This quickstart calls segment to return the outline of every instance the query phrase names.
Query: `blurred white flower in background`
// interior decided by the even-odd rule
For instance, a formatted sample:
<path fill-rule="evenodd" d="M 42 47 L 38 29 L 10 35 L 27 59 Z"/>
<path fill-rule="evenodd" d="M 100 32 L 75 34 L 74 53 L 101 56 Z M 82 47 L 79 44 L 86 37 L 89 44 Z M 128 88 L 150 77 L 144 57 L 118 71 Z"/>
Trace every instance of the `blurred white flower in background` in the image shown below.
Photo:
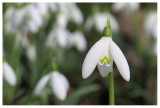
<path fill-rule="evenodd" d="M 144 25 L 145 31 L 146 29 L 147 36 L 152 37 L 156 40 L 155 41 L 153 45 L 153 51 L 156 56 L 157 54 L 157 15 L 156 11 L 151 11 L 153 12 L 149 12 L 146 17 Z"/>
<path fill-rule="evenodd" d="M 70 38 L 70 41 L 69 39 L 70 42 L 69 41 L 70 46 L 70 47 L 75 46 L 76 47 L 78 51 L 83 52 L 85 51 L 87 47 L 87 43 L 86 39 L 84 35 L 81 31 L 75 31 Z"/>
<path fill-rule="evenodd" d="M 153 36 L 156 40 L 157 36 L 157 14 L 154 10 L 153 12 L 149 12 L 146 17 L 144 25 L 146 31 L 148 35 L 149 36 Z"/>
<path fill-rule="evenodd" d="M 62 3 L 58 4 L 59 6 L 59 10 L 60 10 L 59 14 L 63 14 L 60 16 L 64 16 L 67 23 L 68 23 L 69 20 L 74 22 L 78 25 L 81 25 L 83 22 L 83 15 L 81 11 L 75 3 Z"/>
<path fill-rule="evenodd" d="M 138 3 L 114 3 L 112 6 L 112 10 L 115 12 L 123 11 L 130 12 L 138 11 L 140 7 L 140 4 Z"/>
<path fill-rule="evenodd" d="M 83 22 L 83 15 L 81 11 L 77 6 L 77 5 L 73 3 L 69 3 L 71 4 L 68 4 L 69 12 L 71 20 L 73 20 L 77 25 L 81 25 Z"/>
<path fill-rule="evenodd" d="M 48 5 L 47 4 L 39 3 L 37 4 L 30 4 L 23 7 L 19 9 L 15 9 L 14 7 L 8 9 L 6 13 L 5 12 L 5 16 L 6 30 L 8 31 L 12 31 L 14 30 L 15 32 L 19 31 L 24 32 L 27 27 L 28 29 L 28 30 L 34 33 L 37 33 L 38 32 L 40 27 L 42 26 L 43 22 L 43 16 L 47 13 L 48 9 Z"/>
<path fill-rule="evenodd" d="M 66 29 L 64 28 L 56 28 L 58 29 L 53 29 L 49 34 L 47 37 L 45 45 L 47 46 L 45 47 L 53 47 L 54 48 L 56 44 L 57 41 L 59 45 L 64 48 L 65 47 L 67 46 L 69 40 L 68 40 L 70 35 L 72 34 Z"/>
<path fill-rule="evenodd" d="M 43 22 L 42 16 L 39 11 L 36 7 L 36 6 L 32 4 L 33 5 L 29 5 L 28 8 L 28 12 L 29 18 L 27 22 L 28 28 L 28 30 L 34 33 L 38 32 L 39 28 L 42 26 Z"/>
<path fill-rule="evenodd" d="M 35 3 L 27 5 L 26 5 L 19 9 L 15 9 L 14 7 L 10 8 L 9 7 L 7 11 L 5 14 L 5 20 L 7 33 L 9 32 L 7 31 L 12 31 L 14 30 L 16 34 L 16 41 L 22 44 L 24 49 L 25 48 L 26 48 L 28 57 L 32 59 L 30 60 L 34 60 L 36 57 L 35 58 L 36 52 L 34 49 L 35 49 L 30 43 L 27 37 L 27 33 L 29 32 L 34 33 L 38 33 L 40 29 L 44 23 L 44 17 L 48 12 L 49 14 L 49 10 L 53 12 L 57 12 L 56 20 L 54 26 L 53 24 L 53 29 L 49 34 L 46 40 L 46 43 L 45 43 L 47 47 L 55 47 L 57 43 L 62 47 L 64 48 L 68 47 L 69 44 L 76 47 L 80 52 L 83 52 L 86 48 L 87 45 L 86 40 L 83 34 L 79 32 L 80 33 L 75 32 L 74 34 L 70 33 L 70 31 L 66 28 L 68 24 L 69 21 L 71 21 L 78 25 L 81 25 L 83 22 L 83 15 L 81 11 L 78 6 L 74 3 L 58 3 L 60 4 L 52 3 Z M 71 36 L 71 35 L 75 35 L 76 36 Z M 68 43 L 71 42 L 73 43 Z"/>
<path fill-rule="evenodd" d="M 67 96 L 67 94 L 69 87 L 69 83 L 66 77 L 62 74 L 57 71 L 54 71 L 42 77 L 37 84 L 35 88 L 34 93 L 35 95 L 39 95 L 42 90 L 47 84 L 49 81 L 49 84 L 52 88 L 53 92 L 56 96 L 57 98 L 61 100 L 65 100 Z"/>
<path fill-rule="evenodd" d="M 88 31 L 90 31 L 93 26 L 95 26 L 97 30 L 101 33 L 104 31 L 102 31 L 107 24 L 107 13 L 98 13 L 92 16 L 89 16 L 86 21 L 85 25 L 85 29 Z M 111 21 L 112 28 L 113 32 L 118 32 L 119 30 L 119 25 L 116 19 L 113 15 L 109 14 Z"/>
<path fill-rule="evenodd" d="M 67 19 L 66 14 L 60 13 L 57 15 L 57 19 L 56 23 L 58 27 L 65 28 L 66 27 L 68 22 L 68 17 Z"/>
<path fill-rule="evenodd" d="M 16 75 L 12 67 L 5 61 L 3 63 L 3 74 L 4 78 L 11 86 L 15 86 L 16 82 L 17 78 L 16 80 Z"/>

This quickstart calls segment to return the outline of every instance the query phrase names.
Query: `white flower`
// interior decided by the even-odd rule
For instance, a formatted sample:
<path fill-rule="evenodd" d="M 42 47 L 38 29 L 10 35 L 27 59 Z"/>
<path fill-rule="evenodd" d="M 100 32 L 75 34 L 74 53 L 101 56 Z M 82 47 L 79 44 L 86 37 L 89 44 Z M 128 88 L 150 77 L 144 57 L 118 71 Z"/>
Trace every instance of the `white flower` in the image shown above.
<path fill-rule="evenodd" d="M 42 26 L 43 22 L 42 16 L 41 15 L 39 11 L 36 7 L 35 5 L 28 5 L 30 6 L 26 7 L 28 10 L 28 14 L 30 18 L 27 22 L 28 27 L 29 31 L 33 32 L 34 33 L 38 32 L 39 28 Z"/>
<path fill-rule="evenodd" d="M 80 52 L 84 52 L 86 50 L 87 46 L 87 42 L 83 33 L 79 31 L 77 31 L 73 33 L 71 37 L 70 42 L 71 45 L 76 47 Z"/>
<path fill-rule="evenodd" d="M 157 13 L 155 12 L 151 12 L 147 14 L 145 21 L 145 26 L 144 24 L 145 28 L 145 29 L 149 36 L 153 36 L 156 40 L 157 36 Z"/>
<path fill-rule="evenodd" d="M 93 28 L 91 27 L 95 25 L 96 28 L 101 34 L 103 29 L 106 25 L 107 23 L 106 17 L 107 19 L 107 13 L 97 13 L 99 14 L 95 14 L 94 16 L 88 18 L 85 25 L 85 29 L 88 31 L 90 31 L 90 29 Z M 119 30 L 119 26 L 117 21 L 114 16 L 110 14 L 109 16 L 110 16 L 112 24 L 112 28 L 113 32 L 118 32 Z"/>
<path fill-rule="evenodd" d="M 62 13 L 59 13 L 57 17 L 57 21 L 56 22 L 58 27 L 65 28 L 66 27 L 68 22 L 68 17 L 67 19 L 66 14 Z"/>
<path fill-rule="evenodd" d="M 53 72 L 48 74 L 41 78 L 37 85 L 36 86 L 34 91 L 35 95 L 41 94 L 40 93 L 44 87 L 45 87 L 48 82 L 51 82 L 49 83 L 52 88 L 54 94 L 61 100 L 65 100 L 65 99 L 67 96 L 67 92 L 69 88 L 69 83 L 65 76 L 62 74 L 56 71 Z"/>
<path fill-rule="evenodd" d="M 58 4 L 60 9 L 58 10 L 60 10 L 57 20 L 60 24 L 64 24 L 66 26 L 69 20 L 73 21 L 74 22 L 78 25 L 82 24 L 83 22 L 83 15 L 79 8 L 75 5 L 77 4 L 71 3 L 67 4 L 69 3 L 61 3 L 59 4 Z"/>
<path fill-rule="evenodd" d="M 78 8 L 76 4 L 72 3 L 70 4 L 68 4 L 69 12 L 71 19 L 78 25 L 82 24 L 83 22 L 83 15 L 79 8 Z"/>
<path fill-rule="evenodd" d="M 138 3 L 115 3 L 112 5 L 112 9 L 114 12 L 118 12 L 124 10 L 128 12 L 133 12 L 139 10 L 140 4 Z"/>
<path fill-rule="evenodd" d="M 67 29 L 61 28 L 56 28 L 58 29 L 53 29 L 49 34 L 46 41 L 46 46 L 49 47 L 54 47 L 55 45 L 56 40 L 60 46 L 64 48 L 64 46 L 65 48 L 68 43 L 68 38 L 71 34 Z"/>
<path fill-rule="evenodd" d="M 6 62 L 4 62 L 3 65 L 3 74 L 4 78 L 11 86 L 15 86 L 16 82 L 16 75 L 14 71 L 10 65 Z"/>
<path fill-rule="evenodd" d="M 104 36 L 97 42 L 92 46 L 85 58 L 83 63 L 82 70 L 82 77 L 85 78 L 89 77 L 94 70 L 96 66 L 97 65 L 101 75 L 104 77 L 108 75 L 108 74 L 111 70 L 113 65 L 113 60 L 114 60 L 117 67 L 122 77 L 127 81 L 131 80 L 130 79 L 130 72 L 128 64 L 126 59 L 124 55 L 120 49 L 112 40 L 112 36 L 111 32 L 110 21 L 108 17 L 108 25 L 105 27 L 104 32 Z"/>

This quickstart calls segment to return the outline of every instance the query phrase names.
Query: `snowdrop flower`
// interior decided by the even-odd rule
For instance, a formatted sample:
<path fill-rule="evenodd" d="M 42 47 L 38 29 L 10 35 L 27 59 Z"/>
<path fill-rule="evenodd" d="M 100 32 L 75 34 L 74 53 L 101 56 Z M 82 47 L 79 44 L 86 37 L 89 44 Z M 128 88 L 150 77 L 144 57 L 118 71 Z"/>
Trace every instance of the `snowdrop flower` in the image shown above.
<path fill-rule="evenodd" d="M 90 31 L 91 28 L 93 28 L 91 27 L 95 25 L 96 28 L 101 34 L 103 29 L 106 25 L 105 24 L 107 23 L 106 16 L 107 18 L 107 14 L 105 13 L 97 13 L 99 14 L 95 14 L 95 15 L 88 18 L 85 25 L 85 29 L 88 31 Z M 115 18 L 115 17 L 110 14 L 110 16 L 112 24 L 112 28 L 113 32 L 118 32 L 119 31 L 119 27 L 118 23 Z"/>
<path fill-rule="evenodd" d="M 28 28 L 31 32 L 35 33 L 38 32 L 39 28 L 42 26 L 43 22 L 42 17 L 35 5 L 29 5 L 28 8 L 28 14 L 30 18 L 27 22 Z"/>
<path fill-rule="evenodd" d="M 58 4 L 60 9 L 60 13 L 59 13 L 61 16 L 65 16 L 61 18 L 63 18 L 62 22 L 63 21 L 64 22 L 65 20 L 66 24 L 67 24 L 69 20 L 73 21 L 74 22 L 78 25 L 82 24 L 83 22 L 83 15 L 79 8 L 75 5 L 77 4 L 71 3 L 67 4 L 69 3 L 60 3 L 62 4 Z"/>
<path fill-rule="evenodd" d="M 3 63 L 3 74 L 4 78 L 11 86 L 15 86 L 16 82 L 16 75 L 12 67 L 5 61 Z"/>
<path fill-rule="evenodd" d="M 67 29 L 61 28 L 56 28 L 58 29 L 53 29 L 49 34 L 46 40 L 46 45 L 47 47 L 51 47 L 55 46 L 55 42 L 57 41 L 60 46 L 64 48 L 64 46 L 65 48 L 68 43 L 68 38 L 71 34 Z"/>
<path fill-rule="evenodd" d="M 21 25 L 24 23 L 25 14 L 27 10 L 25 9 L 27 8 L 24 8 L 16 10 L 16 9 L 12 7 L 10 8 L 9 8 L 5 14 L 5 23 L 6 27 L 5 27 L 7 31 L 8 34 L 8 32 L 12 33 L 16 33 L 19 29 L 19 31 L 22 30 L 24 30 L 22 29 L 26 27 Z"/>
<path fill-rule="evenodd" d="M 157 13 L 155 12 L 151 12 L 147 14 L 149 15 L 146 16 L 145 22 L 145 26 L 144 24 L 147 34 L 148 32 L 149 36 L 153 36 L 156 40 L 157 36 Z"/>
<path fill-rule="evenodd" d="M 157 15 L 156 11 L 154 12 L 147 13 L 149 14 L 146 16 L 145 22 L 145 26 L 144 24 L 145 28 L 145 29 L 148 35 L 147 36 L 153 37 L 155 40 L 155 42 L 153 46 L 153 51 L 156 56 L 157 54 L 157 40 L 156 42 L 157 36 Z"/>
<path fill-rule="evenodd" d="M 58 27 L 65 28 L 67 26 L 68 20 L 68 19 L 65 14 L 61 13 L 59 13 L 57 17 L 57 21 L 56 22 Z"/>
<path fill-rule="evenodd" d="M 61 100 L 65 100 L 67 96 L 67 92 L 69 88 L 69 83 L 66 77 L 62 74 L 57 71 L 53 71 L 53 72 L 48 74 L 41 78 L 39 82 L 38 83 L 35 88 L 34 93 L 36 95 L 40 94 L 40 93 L 45 86 L 46 86 L 49 81 L 51 83 L 49 83 L 52 88 L 54 94 Z"/>
<path fill-rule="evenodd" d="M 114 3 L 112 6 L 112 10 L 115 12 L 120 12 L 118 11 L 126 10 L 128 12 L 133 12 L 139 10 L 140 4 L 138 3 Z"/>
<path fill-rule="evenodd" d="M 67 5 L 69 5 L 69 12 L 72 20 L 78 25 L 82 24 L 83 22 L 83 15 L 79 8 L 75 5 L 77 4 L 72 3 Z"/>
<path fill-rule="evenodd" d="M 104 29 L 103 34 L 104 36 L 97 42 L 92 46 L 85 58 L 83 63 L 82 70 L 82 77 L 85 78 L 89 77 L 97 65 L 101 75 L 104 77 L 108 75 L 108 74 L 111 70 L 113 65 L 113 60 L 114 60 L 117 67 L 122 77 L 127 81 L 131 80 L 130 79 L 130 72 L 128 64 L 126 59 L 120 48 L 113 42 L 112 38 L 112 34 L 111 29 L 109 16 L 107 20 L 108 20 L 107 25 Z"/>
<path fill-rule="evenodd" d="M 71 46 L 75 46 L 80 52 L 84 52 L 86 50 L 87 46 L 87 42 L 83 33 L 79 31 L 77 31 L 73 33 L 71 37 L 70 42 Z"/>

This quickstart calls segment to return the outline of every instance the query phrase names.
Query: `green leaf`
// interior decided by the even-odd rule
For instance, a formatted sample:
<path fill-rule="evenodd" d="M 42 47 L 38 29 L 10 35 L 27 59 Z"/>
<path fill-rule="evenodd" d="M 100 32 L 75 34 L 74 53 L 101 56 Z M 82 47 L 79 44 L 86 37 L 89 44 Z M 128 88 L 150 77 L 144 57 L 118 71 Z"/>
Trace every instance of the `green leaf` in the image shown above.
<path fill-rule="evenodd" d="M 68 105 L 75 105 L 84 97 L 88 97 L 86 95 L 90 94 L 91 93 L 99 90 L 100 88 L 101 87 L 97 84 L 93 84 L 91 85 L 87 85 L 77 89 L 71 94 L 63 104 Z"/>

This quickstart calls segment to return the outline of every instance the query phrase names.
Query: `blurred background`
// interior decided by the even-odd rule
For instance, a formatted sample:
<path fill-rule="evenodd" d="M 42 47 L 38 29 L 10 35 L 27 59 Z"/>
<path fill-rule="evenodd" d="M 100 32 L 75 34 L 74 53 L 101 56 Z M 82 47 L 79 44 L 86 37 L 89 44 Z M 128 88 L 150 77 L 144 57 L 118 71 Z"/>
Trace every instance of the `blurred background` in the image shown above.
<path fill-rule="evenodd" d="M 130 80 L 128 83 L 122 78 L 114 63 L 114 74 L 115 96 L 115 105 L 153 105 L 157 104 L 157 3 L 3 3 L 3 64 L 6 63 L 10 66 L 6 67 L 3 66 L 3 104 L 6 105 L 109 105 L 109 78 L 107 77 L 103 78 L 98 71 L 97 67 L 89 78 L 83 80 L 81 74 L 83 61 L 87 53 L 91 47 L 95 43 L 102 37 L 103 28 L 107 25 L 107 13 L 110 16 L 111 22 L 113 41 L 120 47 L 128 62 L 130 69 Z M 69 82 L 69 88 L 66 99 L 62 101 L 57 98 L 53 92 L 50 85 L 48 84 L 43 88 L 39 95 L 34 95 L 34 90 L 39 80 L 47 74 L 53 71 L 52 62 L 56 63 L 57 70 L 67 78 Z"/>

